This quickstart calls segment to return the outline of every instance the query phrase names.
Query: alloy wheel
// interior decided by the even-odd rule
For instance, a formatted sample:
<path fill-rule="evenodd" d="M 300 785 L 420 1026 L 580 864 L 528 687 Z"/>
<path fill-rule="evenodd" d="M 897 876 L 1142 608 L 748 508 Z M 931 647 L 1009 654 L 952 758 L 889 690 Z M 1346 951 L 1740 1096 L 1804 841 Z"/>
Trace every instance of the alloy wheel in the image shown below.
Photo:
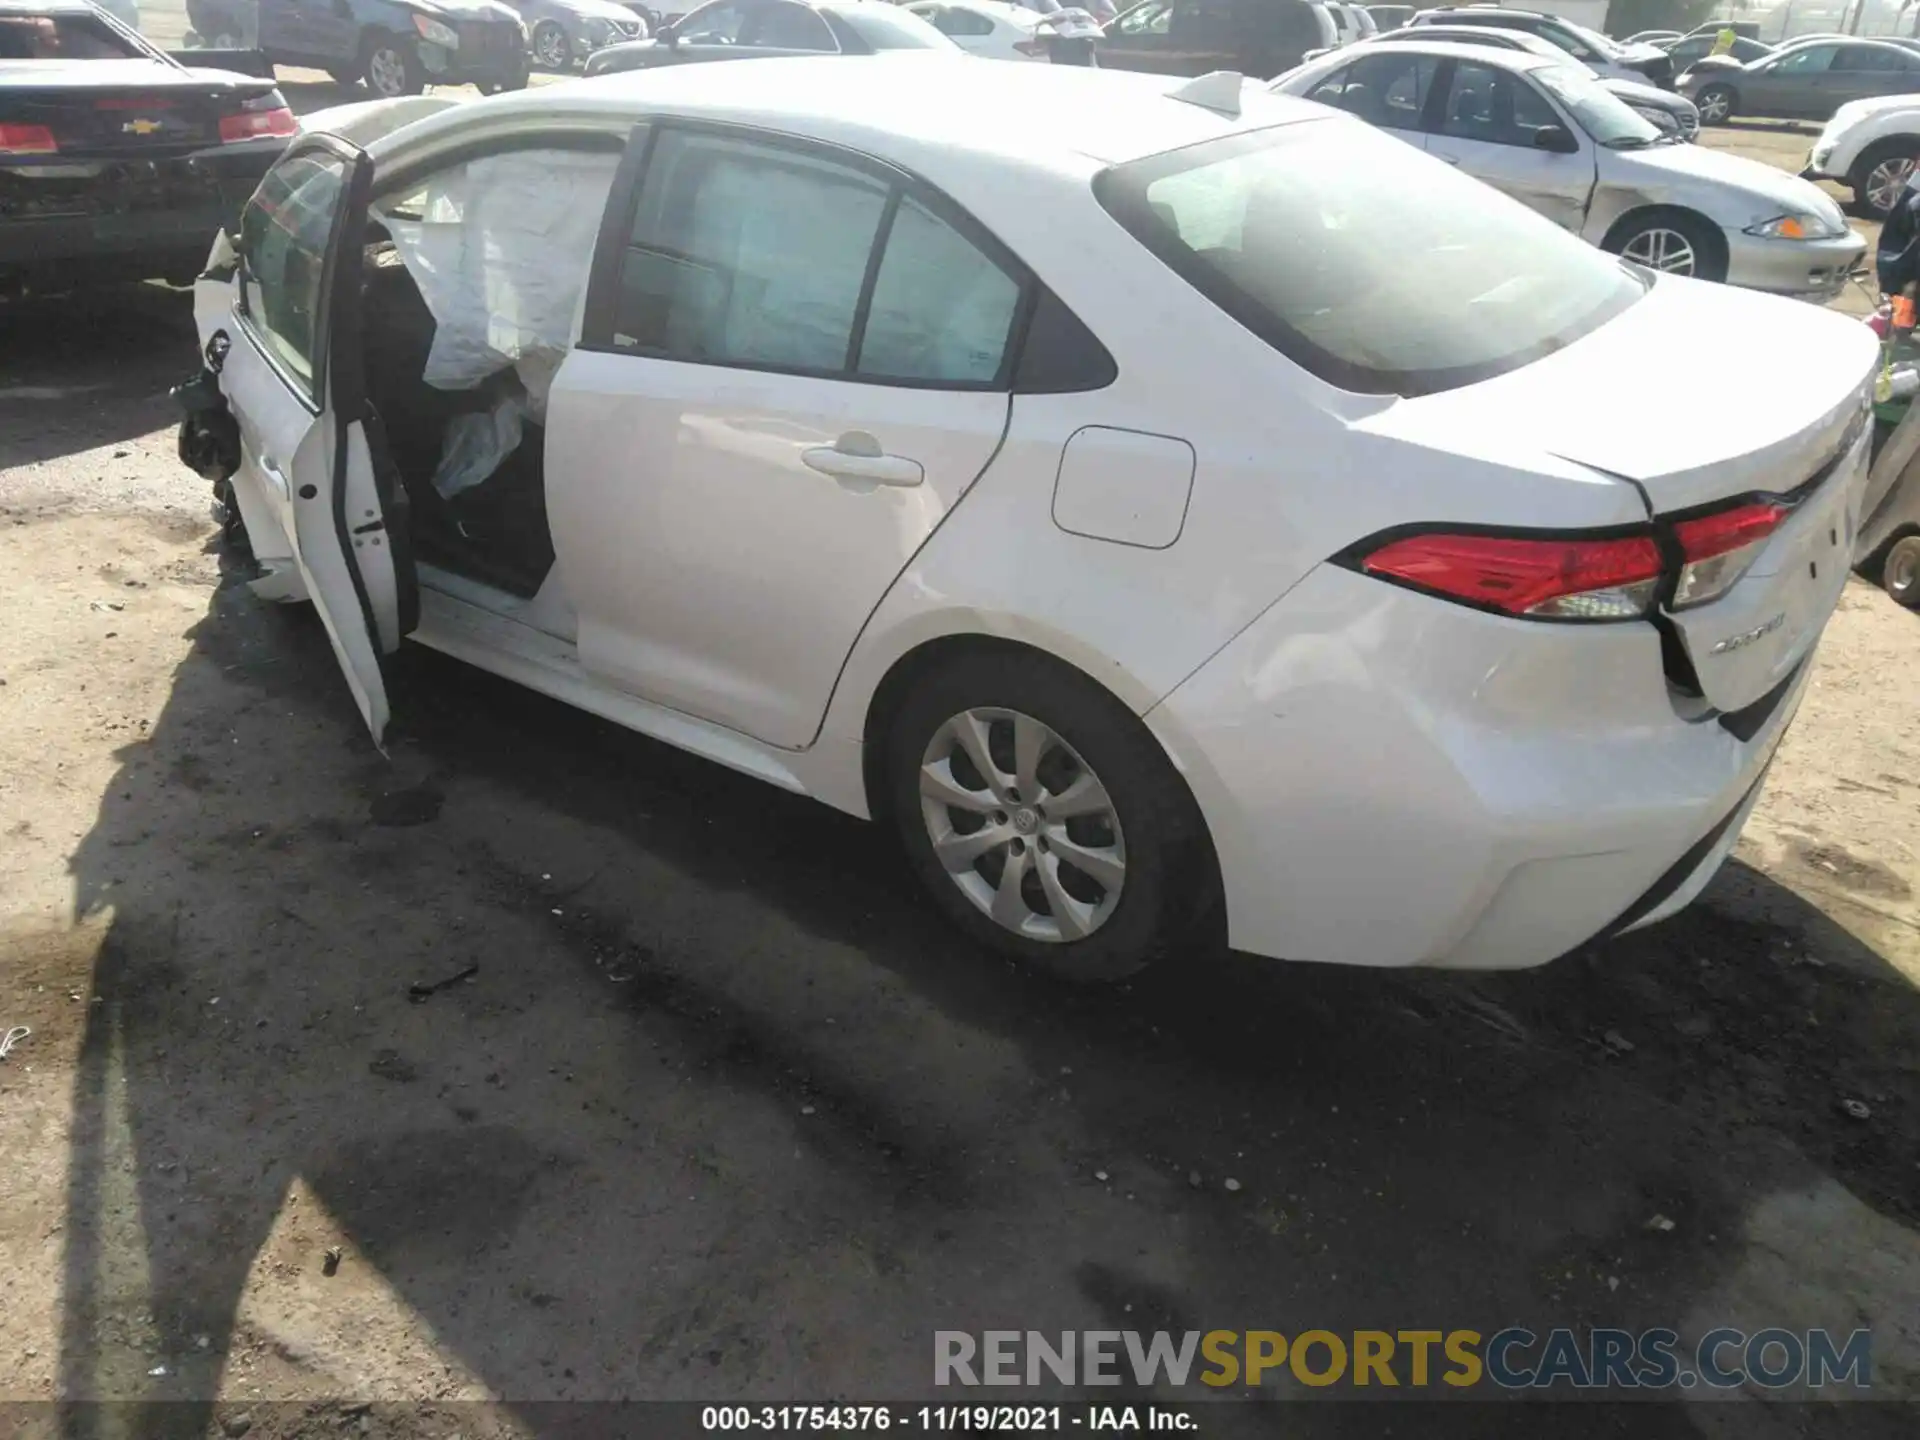
<path fill-rule="evenodd" d="M 1728 117 L 1731 107 L 1730 99 L 1727 93 L 1721 90 L 1710 90 L 1699 97 L 1698 108 L 1703 123 L 1719 123 Z"/>
<path fill-rule="evenodd" d="M 570 50 L 565 34 L 556 26 L 549 24 L 540 27 L 534 38 L 534 53 L 540 63 L 550 69 L 565 69 L 571 61 Z"/>
<path fill-rule="evenodd" d="M 1885 559 L 1882 575 L 1883 586 L 1887 593 L 1904 604 L 1911 604 L 1916 587 L 1920 582 L 1920 546 L 1904 542 L 1894 546 Z"/>
<path fill-rule="evenodd" d="M 1681 275 L 1695 274 L 1697 262 L 1694 246 L 1686 236 L 1675 230 L 1659 226 L 1652 226 L 1636 234 L 1621 250 L 1622 257 L 1658 272 Z"/>
<path fill-rule="evenodd" d="M 1021 712 L 1000 708 L 973 708 L 950 717 L 934 733 L 923 754 L 919 780 L 922 815 L 934 853 L 951 880 L 976 908 L 1003 928 L 1032 941 L 1062 943 L 1085 939 L 1109 919 L 1122 896 L 1126 875 L 1125 843 L 1115 805 L 1104 785 L 1077 752 L 1046 724 Z"/>
<path fill-rule="evenodd" d="M 406 94 L 408 79 L 406 58 L 390 46 L 382 46 L 374 50 L 369 58 L 368 77 L 370 88 L 384 98 L 397 98 Z"/>
<path fill-rule="evenodd" d="M 1915 169 L 1915 158 L 1910 155 L 1886 158 L 1871 169 L 1866 179 L 1865 188 L 1867 204 L 1876 215 L 1887 215 L 1892 211 Z"/>

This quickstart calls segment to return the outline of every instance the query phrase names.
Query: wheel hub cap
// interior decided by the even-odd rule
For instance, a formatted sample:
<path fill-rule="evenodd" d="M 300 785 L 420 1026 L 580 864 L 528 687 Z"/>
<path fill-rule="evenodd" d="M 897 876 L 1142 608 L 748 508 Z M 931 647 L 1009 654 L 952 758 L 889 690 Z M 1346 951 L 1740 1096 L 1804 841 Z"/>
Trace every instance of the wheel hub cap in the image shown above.
<path fill-rule="evenodd" d="M 375 53 L 370 66 L 371 77 L 377 89 L 388 94 L 397 94 L 404 86 L 404 63 L 392 51 L 382 50 Z"/>
<path fill-rule="evenodd" d="M 1126 877 L 1126 850 L 1117 812 L 1105 787 L 1079 754 L 1045 723 L 1015 710 L 977 707 L 951 717 L 935 731 L 923 755 L 920 774 L 921 811 L 934 854 L 964 896 L 998 925 L 1029 940 L 1060 944 L 1086 938 L 1109 919 L 1120 900 Z"/>
<path fill-rule="evenodd" d="M 1625 258 L 1660 272 L 1685 275 L 1693 274 L 1695 266 L 1695 254 L 1692 246 L 1686 237 L 1671 229 L 1653 228 L 1643 232 L 1628 243 L 1622 252 Z"/>
<path fill-rule="evenodd" d="M 1892 211 L 1915 168 L 1915 161 L 1911 158 L 1883 160 L 1870 174 L 1866 188 L 1868 204 L 1877 212 L 1884 213 Z"/>

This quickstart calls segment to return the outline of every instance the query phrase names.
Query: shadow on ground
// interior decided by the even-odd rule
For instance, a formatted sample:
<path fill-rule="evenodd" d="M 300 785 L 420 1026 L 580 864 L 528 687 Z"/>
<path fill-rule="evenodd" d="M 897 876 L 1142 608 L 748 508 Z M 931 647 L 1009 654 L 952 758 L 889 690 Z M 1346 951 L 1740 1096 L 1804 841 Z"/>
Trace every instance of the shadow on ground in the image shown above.
<path fill-rule="evenodd" d="M 316 624 L 227 586 L 198 625 L 151 739 L 130 747 L 72 864 L 80 915 L 102 929 L 78 1073 L 68 1209 L 63 1394 L 200 1401 L 253 1375 L 356 1373 L 368 1399 L 439 1369 L 428 1352 L 343 1349 L 371 1283 L 396 1294 L 454 1367 L 537 1422 L 547 1399 L 924 1396 L 933 1328 L 1357 1328 L 1675 1324 L 1739 1301 L 1753 1217 L 1778 1198 L 1835 1188 L 1863 1216 L 1912 1237 L 1920 998 L 1837 928 L 1753 871 L 1779 921 L 1761 927 L 1709 909 L 1524 977 L 1405 976 L 1195 956 L 1117 992 L 1071 993 L 982 960 L 920 906 L 879 832 L 428 655 L 403 664 L 392 762 L 367 745 Z M 1354 1406 L 1224 1410 L 1217 1433 L 1373 1434 Z M 1483 1434 L 1532 1422 L 1457 1405 L 1421 1422 L 1422 1434 Z M 1823 1408 L 1740 1420 L 1741 1435 L 1843 1425 Z M 1581 1406 L 1554 1415 L 1554 1434 L 1617 1433 L 1614 1412 Z M 206 1408 L 154 1409 L 143 1434 L 203 1434 Z M 1698 1411 L 1637 1412 L 1633 1434 L 1696 1434 Z M 1892 1434 L 1908 1417 L 1854 1405 L 1845 1432 Z M 1837 1323 L 1852 1302 L 1835 1293 L 1775 1324 Z M 321 1230 L 345 1237 L 344 1281 L 322 1279 Z M 478 974 L 415 1004 L 406 991 L 473 966 Z M 1837 1115 L 1839 1096 L 1872 1097 L 1874 1121 Z M 91 1433 L 95 1412 L 73 1410 L 68 1434 Z"/>
<path fill-rule="evenodd" d="M 0 305 L 0 469 L 12 469 L 150 433 L 168 424 L 174 414 L 167 390 L 190 371 L 196 349 L 190 295 L 155 283 L 111 287 Z M 103 353 L 116 357 L 111 368 L 100 365 Z"/>

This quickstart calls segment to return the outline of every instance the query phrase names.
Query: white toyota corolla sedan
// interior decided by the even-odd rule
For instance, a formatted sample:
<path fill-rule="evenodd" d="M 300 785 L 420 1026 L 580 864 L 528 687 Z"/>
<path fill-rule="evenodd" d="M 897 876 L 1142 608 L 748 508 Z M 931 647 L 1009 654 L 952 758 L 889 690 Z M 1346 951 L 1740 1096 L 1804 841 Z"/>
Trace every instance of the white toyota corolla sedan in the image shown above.
<path fill-rule="evenodd" d="M 987 946 L 1074 978 L 1121 976 L 1221 916 L 1232 945 L 1267 956 L 1386 966 L 1527 967 L 1687 904 L 1731 848 L 1807 682 L 1810 657 L 1846 579 L 1865 461 L 1875 342 L 1864 326 L 1809 307 L 1645 272 L 1588 246 L 1520 204 L 1351 118 L 1217 76 L 1192 81 L 1068 68 L 770 60 L 629 74 L 459 105 L 424 99 L 322 115 L 271 172 L 197 289 L 207 375 L 188 390 L 182 454 L 233 492 L 268 597 L 315 603 L 377 742 L 389 718 L 382 660 L 410 638 L 735 769 L 893 827 L 935 905 Z"/>

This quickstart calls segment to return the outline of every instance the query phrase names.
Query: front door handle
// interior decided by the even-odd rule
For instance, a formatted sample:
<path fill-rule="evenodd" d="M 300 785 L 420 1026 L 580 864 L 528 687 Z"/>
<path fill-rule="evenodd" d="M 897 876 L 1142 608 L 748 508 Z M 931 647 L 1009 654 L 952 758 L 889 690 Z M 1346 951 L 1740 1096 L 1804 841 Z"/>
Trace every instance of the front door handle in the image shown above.
<path fill-rule="evenodd" d="M 839 437 L 834 445 L 811 447 L 802 452 L 803 463 L 817 472 L 860 486 L 914 487 L 924 482 L 924 470 L 919 462 L 903 457 L 886 454 L 872 435 L 862 431 L 849 431 Z"/>

